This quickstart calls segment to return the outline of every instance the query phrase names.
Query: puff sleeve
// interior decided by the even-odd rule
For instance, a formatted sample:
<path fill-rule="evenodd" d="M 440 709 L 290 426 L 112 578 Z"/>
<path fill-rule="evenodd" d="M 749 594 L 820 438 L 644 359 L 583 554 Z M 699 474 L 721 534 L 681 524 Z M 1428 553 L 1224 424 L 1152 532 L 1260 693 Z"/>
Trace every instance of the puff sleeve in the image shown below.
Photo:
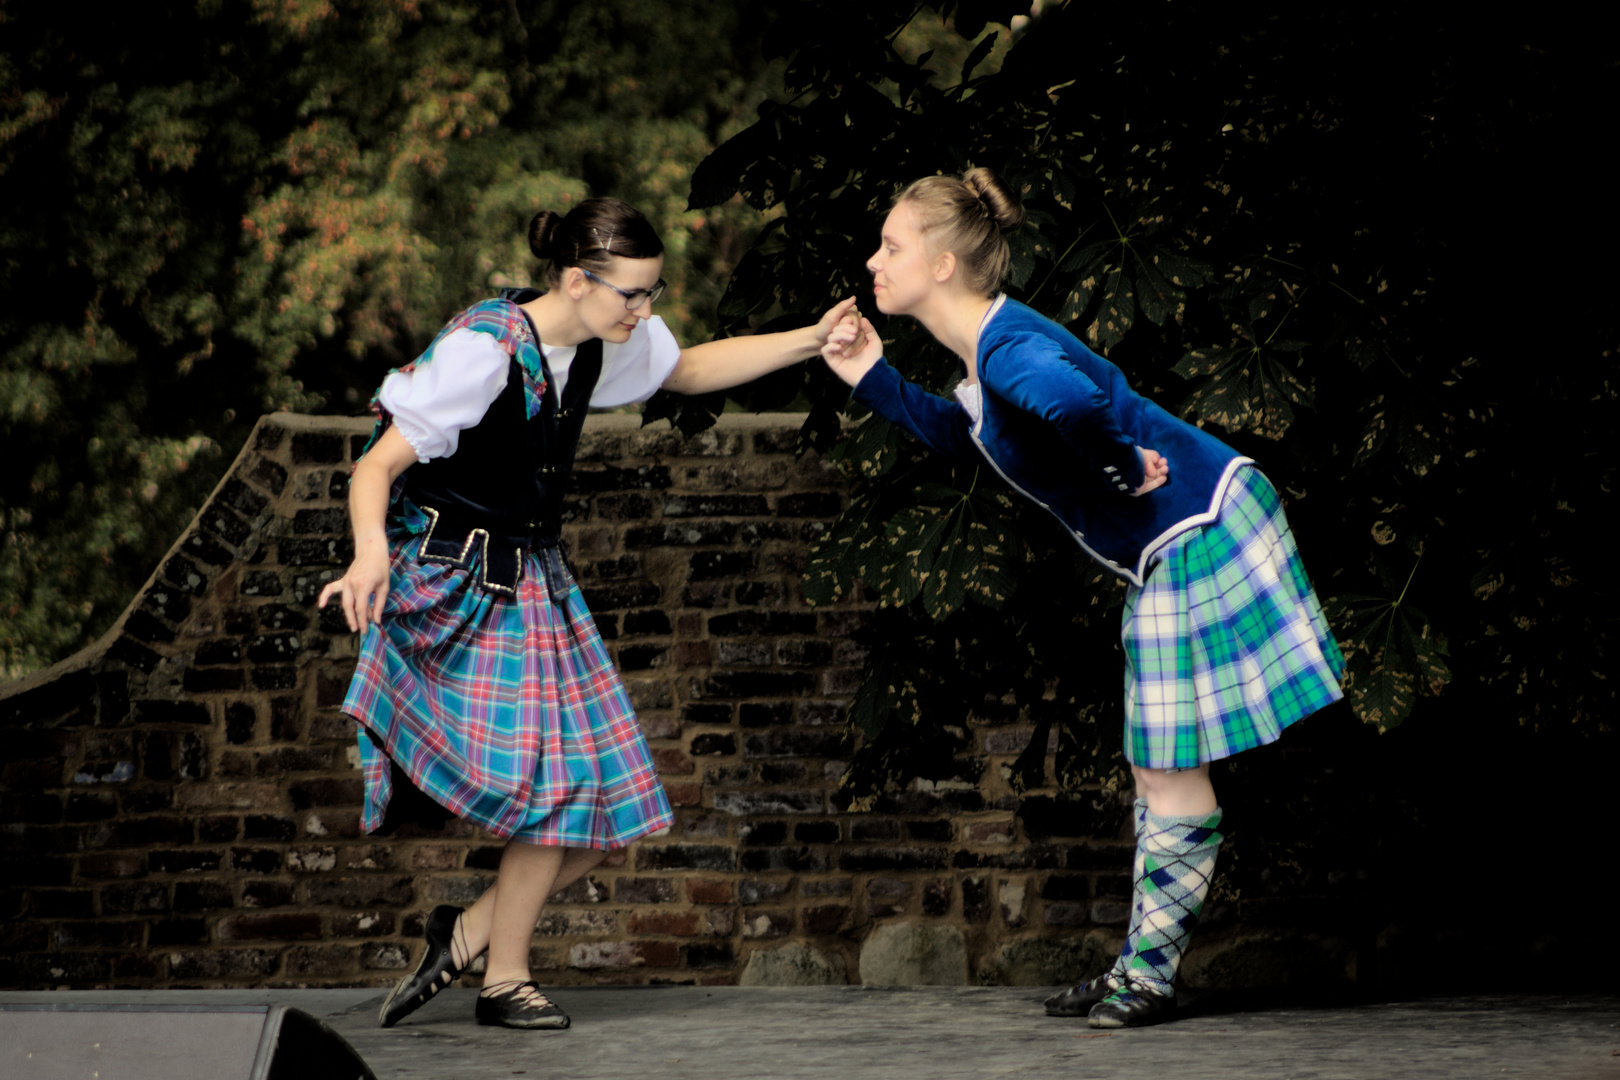
<path fill-rule="evenodd" d="M 679 361 L 681 348 L 660 316 L 654 316 L 639 323 L 627 341 L 621 344 L 604 341 L 602 373 L 592 394 L 590 403 L 591 407 L 606 408 L 646 401 L 661 387 Z"/>
<path fill-rule="evenodd" d="M 409 371 L 394 372 L 383 381 L 378 400 L 416 453 L 419 462 L 452 456 L 458 448 L 460 431 L 476 426 L 507 384 L 510 356 L 493 335 L 460 327 L 435 343 L 430 360 Z"/>

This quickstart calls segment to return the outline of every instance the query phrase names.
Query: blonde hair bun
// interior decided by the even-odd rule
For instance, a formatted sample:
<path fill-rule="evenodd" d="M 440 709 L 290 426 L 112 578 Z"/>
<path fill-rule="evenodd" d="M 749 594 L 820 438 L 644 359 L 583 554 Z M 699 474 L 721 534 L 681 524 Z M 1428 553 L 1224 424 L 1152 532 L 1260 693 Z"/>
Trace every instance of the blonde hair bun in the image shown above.
<path fill-rule="evenodd" d="M 996 174 L 987 168 L 977 167 L 967 171 L 962 177 L 963 186 L 986 207 L 991 219 L 1003 233 L 1013 230 L 1023 222 L 1025 215 L 1021 204 Z"/>

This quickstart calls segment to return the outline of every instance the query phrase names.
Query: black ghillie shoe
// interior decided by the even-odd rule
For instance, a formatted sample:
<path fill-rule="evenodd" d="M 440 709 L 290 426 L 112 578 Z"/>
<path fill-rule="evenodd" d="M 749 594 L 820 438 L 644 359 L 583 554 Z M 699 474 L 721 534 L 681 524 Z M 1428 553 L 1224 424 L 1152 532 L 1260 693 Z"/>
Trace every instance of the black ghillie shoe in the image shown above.
<path fill-rule="evenodd" d="M 1081 983 L 1048 998 L 1044 1003 L 1047 1016 L 1074 1017 L 1085 1016 L 1093 1006 L 1119 988 L 1109 982 L 1110 972 Z"/>
<path fill-rule="evenodd" d="M 567 1029 L 571 1023 L 570 1016 L 540 992 L 536 981 L 513 981 L 494 984 L 495 993 L 481 993 L 477 1000 L 475 1013 L 478 1024 L 525 1029 Z"/>
<path fill-rule="evenodd" d="M 1093 1006 L 1088 1015 L 1090 1027 L 1107 1029 L 1146 1026 L 1172 1019 L 1175 1007 L 1175 998 L 1151 992 L 1135 985 L 1115 991 Z"/>
<path fill-rule="evenodd" d="M 401 980 L 386 998 L 379 1012 L 379 1025 L 385 1028 L 392 1026 L 424 1004 L 441 990 L 454 982 L 464 969 L 455 963 L 453 944 L 462 908 L 441 904 L 433 910 L 426 922 L 424 933 L 426 945 L 421 959 L 415 971 Z M 463 938 L 463 953 L 467 951 Z"/>

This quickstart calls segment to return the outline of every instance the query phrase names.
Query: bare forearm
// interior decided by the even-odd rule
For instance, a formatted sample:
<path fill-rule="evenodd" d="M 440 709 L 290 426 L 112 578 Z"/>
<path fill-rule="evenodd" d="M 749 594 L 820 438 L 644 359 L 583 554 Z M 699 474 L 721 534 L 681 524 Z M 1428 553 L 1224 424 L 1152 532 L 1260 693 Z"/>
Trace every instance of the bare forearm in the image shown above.
<path fill-rule="evenodd" d="M 814 326 L 785 332 L 723 339 L 683 349 L 678 363 L 663 386 L 678 393 L 695 394 L 725 389 L 745 383 L 816 355 L 821 345 Z"/>
<path fill-rule="evenodd" d="M 349 497 L 349 508 L 357 549 L 377 542 L 386 547 L 386 517 L 394 480 L 416 460 L 414 451 L 396 427 L 390 427 L 357 465 L 351 478 Z"/>

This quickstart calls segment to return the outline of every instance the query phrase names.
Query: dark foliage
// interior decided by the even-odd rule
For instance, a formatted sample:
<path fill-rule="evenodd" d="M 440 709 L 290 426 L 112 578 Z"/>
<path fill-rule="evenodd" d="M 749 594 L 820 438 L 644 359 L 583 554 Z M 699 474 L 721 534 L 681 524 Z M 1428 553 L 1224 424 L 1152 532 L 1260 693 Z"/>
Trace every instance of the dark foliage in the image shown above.
<path fill-rule="evenodd" d="M 1605 299 L 1615 278 L 1603 245 L 1615 226 L 1590 122 L 1614 107 L 1616 70 L 1595 41 L 1549 23 L 1477 26 L 1410 9 L 1302 6 L 1269 16 L 1218 4 L 1058 5 L 1019 27 L 997 70 L 979 67 L 1024 4 L 878 1 L 856 9 L 806 0 L 786 6 L 768 41 L 787 58 L 790 101 L 762 106 L 759 121 L 717 149 L 693 176 L 692 206 L 710 206 L 739 192 L 756 208 L 782 210 L 740 264 L 720 305 L 728 332 L 809 313 L 854 290 L 876 318 L 862 268 L 894 192 L 918 176 L 987 164 L 1022 191 L 1031 222 L 1016 240 L 1009 292 L 1059 320 L 1122 367 L 1140 389 L 1256 458 L 1283 493 L 1300 545 L 1350 661 L 1349 698 L 1357 716 L 1385 731 L 1407 719 L 1420 697 L 1447 693 L 1464 710 L 1485 705 L 1528 726 L 1607 733 L 1615 699 L 1607 662 L 1616 617 L 1601 542 L 1614 476 L 1602 443 L 1615 424 L 1616 325 Z M 755 406 L 802 391 L 811 403 L 804 444 L 831 452 L 857 484 L 854 502 L 811 559 L 805 589 L 818 602 L 870 588 L 885 609 L 852 721 L 866 739 L 847 778 L 854 797 L 870 799 L 886 782 L 976 769 L 949 752 L 967 714 L 1011 710 L 1035 726 L 1035 738 L 1009 778 L 1016 789 L 1042 782 L 1051 729 L 1063 780 L 1106 779 L 1104 741 L 1118 724 L 1117 585 L 1082 567 L 1073 545 L 983 470 L 922 457 L 875 416 L 840 437 L 846 389 L 816 364 L 797 386 L 778 380 L 738 399 Z M 891 364 L 940 393 L 958 368 L 914 323 L 877 319 Z M 944 21 L 976 43 L 959 72 L 931 69 L 932 52 L 908 61 L 895 44 L 907 26 Z M 712 404 L 666 409 L 683 427 L 701 426 Z"/>

